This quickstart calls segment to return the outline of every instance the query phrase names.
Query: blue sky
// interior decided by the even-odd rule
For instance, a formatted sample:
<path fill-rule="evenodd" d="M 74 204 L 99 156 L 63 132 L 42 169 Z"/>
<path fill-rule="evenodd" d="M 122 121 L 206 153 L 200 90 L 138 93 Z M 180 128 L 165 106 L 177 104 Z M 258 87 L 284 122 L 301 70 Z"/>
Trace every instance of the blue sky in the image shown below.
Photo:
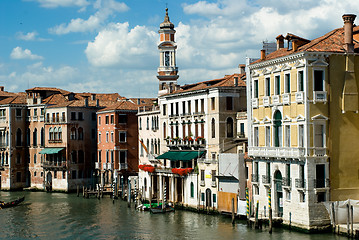
<path fill-rule="evenodd" d="M 121 96 L 134 97 L 155 97 L 158 89 L 156 74 L 159 60 L 157 46 L 159 37 L 157 32 L 165 14 L 166 2 L 169 9 L 170 20 L 175 24 L 177 48 L 177 65 L 179 69 L 179 85 L 218 78 L 238 71 L 237 65 L 245 62 L 246 57 L 258 57 L 262 41 L 266 40 L 273 41 L 277 35 L 289 32 L 310 39 L 315 38 L 343 25 L 341 17 L 344 13 L 359 14 L 359 1 L 309 0 L 296 1 L 278 0 L 214 0 L 208 1 L 186 0 L 131 0 L 125 1 L 108 0 L 0 0 L 0 83 L 9 91 L 20 91 L 37 86 L 50 87 L 57 87 L 76 92 L 118 92 Z"/>

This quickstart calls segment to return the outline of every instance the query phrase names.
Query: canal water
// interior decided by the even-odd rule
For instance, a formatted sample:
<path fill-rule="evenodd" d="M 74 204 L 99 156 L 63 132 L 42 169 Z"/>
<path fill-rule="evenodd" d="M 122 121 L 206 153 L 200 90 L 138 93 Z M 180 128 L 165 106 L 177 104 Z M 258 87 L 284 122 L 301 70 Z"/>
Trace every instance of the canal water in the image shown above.
<path fill-rule="evenodd" d="M 40 239 L 171 239 L 241 239 L 250 240 L 254 239 L 293 240 L 319 240 L 323 239 L 328 240 L 336 239 L 344 240 L 348 238 L 327 234 L 307 234 L 276 228 L 271 235 L 266 230 L 253 230 L 248 228 L 245 221 L 237 221 L 235 225 L 231 225 L 231 218 L 219 215 L 207 215 L 178 210 L 174 213 L 152 215 L 148 212 L 139 212 L 132 208 L 128 208 L 126 202 L 117 199 L 113 205 L 111 198 L 107 196 L 100 200 L 94 198 L 84 199 L 73 194 L 36 192 L 0 192 L 0 200 L 7 201 L 25 195 L 25 202 L 16 207 L 0 210 L 0 239 L 29 239 L 33 238 Z"/>

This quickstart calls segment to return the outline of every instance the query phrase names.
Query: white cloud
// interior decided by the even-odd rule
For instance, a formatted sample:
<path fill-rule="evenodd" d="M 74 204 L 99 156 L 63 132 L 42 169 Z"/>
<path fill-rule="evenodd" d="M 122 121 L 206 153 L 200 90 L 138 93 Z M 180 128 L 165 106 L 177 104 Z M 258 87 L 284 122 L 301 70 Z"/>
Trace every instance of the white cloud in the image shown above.
<path fill-rule="evenodd" d="M 29 41 L 48 41 L 51 39 L 46 39 L 37 37 L 38 35 L 39 34 L 35 31 L 31 32 L 29 32 L 25 34 L 22 32 L 17 32 L 16 34 L 16 38 L 20 40 Z"/>
<path fill-rule="evenodd" d="M 157 44 L 158 34 L 142 26 L 137 26 L 132 29 L 129 29 L 129 23 L 118 23 L 116 24 L 111 24 L 104 30 L 100 31 L 93 42 L 89 42 L 85 52 L 88 60 L 92 65 L 100 67 L 118 66 L 119 67 L 136 68 L 143 69 L 150 65 L 153 69 L 157 67 L 153 62 L 157 60 Z"/>
<path fill-rule="evenodd" d="M 25 59 L 36 60 L 43 59 L 43 57 L 32 53 L 29 49 L 24 49 L 24 50 L 20 47 L 18 46 L 14 48 L 11 53 L 10 56 L 12 59 Z"/>
<path fill-rule="evenodd" d="M 85 7 L 89 5 L 89 2 L 86 0 L 31 0 L 39 3 L 41 7 L 48 8 L 67 7 Z"/>
<path fill-rule="evenodd" d="M 90 16 L 87 20 L 80 18 L 72 19 L 69 23 L 65 23 L 61 24 L 49 29 L 49 32 L 55 34 L 60 35 L 67 34 L 73 32 L 83 32 L 92 31 L 100 28 L 108 18 L 110 16 L 116 12 L 124 12 L 128 10 L 128 6 L 124 3 L 117 2 L 113 0 L 105 0 L 101 1 L 99 0 L 94 3 L 94 8 L 98 10 L 95 14 Z"/>

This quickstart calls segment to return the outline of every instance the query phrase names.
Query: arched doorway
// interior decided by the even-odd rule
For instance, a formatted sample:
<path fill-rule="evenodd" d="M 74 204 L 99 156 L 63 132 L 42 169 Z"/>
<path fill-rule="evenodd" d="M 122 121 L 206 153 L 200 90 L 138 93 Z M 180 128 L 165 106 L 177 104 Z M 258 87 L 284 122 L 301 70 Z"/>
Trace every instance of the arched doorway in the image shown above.
<path fill-rule="evenodd" d="M 212 193 L 210 189 L 208 187 L 206 190 L 206 207 L 212 207 L 211 196 L 212 198 Z"/>
<path fill-rule="evenodd" d="M 274 146 L 277 147 L 281 147 L 282 143 L 282 115 L 279 110 L 275 111 L 273 119 L 274 127 Z"/>
<path fill-rule="evenodd" d="M 275 202 L 276 212 L 277 212 L 279 217 L 281 217 L 283 214 L 283 199 L 282 182 L 282 175 L 280 171 L 278 169 L 274 174 L 274 179 L 275 197 Z"/>
<path fill-rule="evenodd" d="M 46 176 L 46 182 L 45 187 L 47 191 L 51 191 L 52 189 L 52 175 L 50 171 L 49 171 Z"/>

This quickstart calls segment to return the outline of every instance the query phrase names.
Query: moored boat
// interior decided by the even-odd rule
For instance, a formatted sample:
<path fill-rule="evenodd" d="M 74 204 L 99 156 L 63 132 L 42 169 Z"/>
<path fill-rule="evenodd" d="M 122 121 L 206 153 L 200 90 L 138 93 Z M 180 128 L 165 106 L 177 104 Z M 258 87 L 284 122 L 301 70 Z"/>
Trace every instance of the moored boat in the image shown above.
<path fill-rule="evenodd" d="M 13 201 L 9 202 L 0 202 L 0 209 L 13 207 L 18 205 L 19 204 L 24 201 L 25 197 L 20 197 L 22 198 L 19 198 Z"/>

